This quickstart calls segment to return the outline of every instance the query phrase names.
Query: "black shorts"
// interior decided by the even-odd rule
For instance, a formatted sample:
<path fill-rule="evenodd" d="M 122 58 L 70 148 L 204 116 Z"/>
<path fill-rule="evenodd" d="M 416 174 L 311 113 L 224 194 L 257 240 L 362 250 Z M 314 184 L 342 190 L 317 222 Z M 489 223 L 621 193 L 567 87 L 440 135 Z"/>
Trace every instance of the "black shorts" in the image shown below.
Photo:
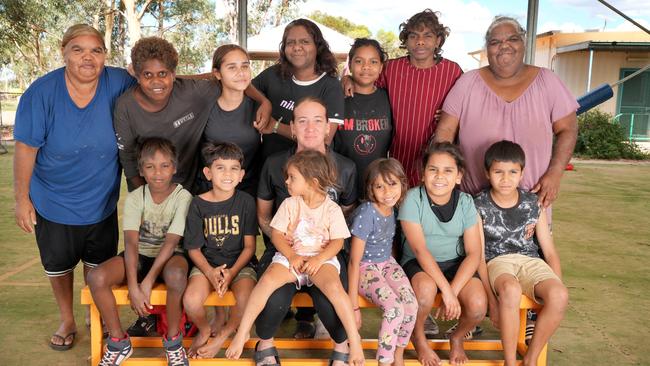
<path fill-rule="evenodd" d="M 85 225 L 70 225 L 55 223 L 44 218 L 36 212 L 36 218 L 35 235 L 40 254 L 42 264 L 47 275 L 53 277 L 65 275 L 73 271 L 80 260 L 88 267 L 94 267 L 108 259 L 112 258 L 117 252 L 119 236 L 118 231 L 117 209 L 100 223 Z"/>
<path fill-rule="evenodd" d="M 149 257 L 138 253 L 137 276 L 137 282 L 141 283 L 149 272 L 156 258 L 154 257 Z M 181 252 L 174 252 L 171 256 L 181 256 L 187 260 L 188 264 L 188 274 L 191 262 L 192 263 L 186 254 Z M 156 279 L 156 282 L 160 283 L 164 283 L 162 276 L 162 270 Z M 124 250 L 117 255 L 123 258 L 125 253 Z M 126 268 L 125 271 L 126 274 Z"/>
<path fill-rule="evenodd" d="M 451 282 L 454 278 L 461 264 L 465 257 L 459 257 L 450 261 L 437 262 L 438 265 L 441 271 L 447 280 L 447 281 Z M 412 259 L 407 262 L 402 266 L 410 281 L 414 275 L 420 272 L 424 272 L 416 259 Z M 478 277 L 476 272 L 473 277 Z"/>

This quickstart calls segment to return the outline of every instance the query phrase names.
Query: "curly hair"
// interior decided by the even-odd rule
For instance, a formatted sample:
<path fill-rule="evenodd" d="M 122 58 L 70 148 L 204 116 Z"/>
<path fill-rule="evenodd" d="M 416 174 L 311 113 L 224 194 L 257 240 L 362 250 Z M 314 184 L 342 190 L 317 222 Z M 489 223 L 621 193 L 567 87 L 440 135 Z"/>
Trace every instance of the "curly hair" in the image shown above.
<path fill-rule="evenodd" d="M 163 63 L 168 70 L 175 72 L 178 62 L 178 53 L 171 43 L 159 37 L 145 37 L 137 41 L 131 51 L 131 59 L 136 75 L 141 73 L 145 62 L 155 59 Z"/>
<path fill-rule="evenodd" d="M 384 50 L 381 45 L 377 40 L 366 38 L 356 38 L 349 51 L 348 56 L 348 66 L 351 67 L 353 59 L 357 50 L 362 47 L 370 46 L 375 48 L 379 56 L 381 64 L 384 64 L 388 58 L 387 54 Z"/>
<path fill-rule="evenodd" d="M 449 35 L 450 29 L 439 22 L 438 18 L 440 14 L 439 12 L 435 12 L 428 8 L 423 11 L 412 16 L 405 22 L 400 25 L 400 32 L 399 37 L 401 44 L 400 48 L 406 49 L 406 44 L 409 34 L 423 26 L 429 29 L 437 36 L 440 41 L 440 43 L 434 52 L 434 57 L 439 61 L 442 57 L 442 47 L 444 44 L 446 39 Z"/>
<path fill-rule="evenodd" d="M 277 63 L 280 65 L 279 71 L 280 75 L 283 79 L 289 79 L 293 74 L 293 68 L 286 55 L 285 50 L 285 46 L 289 31 L 293 28 L 300 26 L 304 28 L 311 37 L 316 47 L 316 62 L 314 68 L 316 73 L 320 74 L 324 72 L 328 75 L 333 77 L 337 77 L 337 63 L 333 53 L 331 51 L 328 43 L 324 38 L 321 31 L 315 23 L 307 19 L 301 18 L 291 21 L 285 28 L 279 50 L 280 57 Z"/>

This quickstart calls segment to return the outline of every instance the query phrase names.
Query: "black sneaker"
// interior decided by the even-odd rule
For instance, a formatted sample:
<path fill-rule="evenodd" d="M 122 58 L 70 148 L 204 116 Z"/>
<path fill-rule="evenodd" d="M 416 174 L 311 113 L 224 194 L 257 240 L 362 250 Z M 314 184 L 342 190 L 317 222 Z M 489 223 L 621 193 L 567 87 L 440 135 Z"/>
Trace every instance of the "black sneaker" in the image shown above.
<path fill-rule="evenodd" d="M 122 340 L 116 340 L 110 337 L 108 337 L 106 341 L 106 345 L 104 353 L 100 361 L 99 366 L 117 366 L 130 357 L 133 351 L 130 340 L 128 337 Z"/>
<path fill-rule="evenodd" d="M 164 346 L 167 359 L 167 366 L 189 366 L 189 361 L 186 353 L 184 348 L 182 344 L 183 338 L 182 333 L 180 333 L 169 341 L 166 337 L 163 337 L 163 346 Z"/>
<path fill-rule="evenodd" d="M 127 335 L 134 337 L 144 337 L 152 335 L 155 331 L 156 325 L 156 314 L 151 314 L 145 317 L 139 317 L 127 330 Z"/>

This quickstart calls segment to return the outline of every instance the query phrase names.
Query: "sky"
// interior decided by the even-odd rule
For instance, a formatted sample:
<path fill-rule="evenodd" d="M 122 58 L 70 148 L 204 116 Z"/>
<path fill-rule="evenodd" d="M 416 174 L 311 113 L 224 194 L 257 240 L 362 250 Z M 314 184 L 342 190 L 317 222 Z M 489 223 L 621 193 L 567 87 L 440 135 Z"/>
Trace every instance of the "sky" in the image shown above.
<path fill-rule="evenodd" d="M 449 0 L 424 2 L 420 0 L 308 0 L 299 6 L 301 15 L 305 15 L 319 9 L 331 15 L 342 16 L 355 23 L 366 25 L 374 33 L 380 29 L 390 30 L 398 34 L 399 24 L 415 13 L 423 10 L 427 6 L 440 13 L 440 21 L 451 29 L 451 33 L 443 48 L 443 56 L 457 62 L 466 70 L 476 68 L 479 63 L 466 53 L 482 48 L 484 33 L 495 15 L 505 15 L 514 16 L 526 27 L 527 0 L 500 1 L 496 0 Z M 551 30 L 560 30 L 568 32 L 577 32 L 596 29 L 603 31 L 641 30 L 596 0 L 540 0 L 539 5 L 537 29 L 539 33 Z M 650 28 L 650 0 L 608 0 L 608 2 L 647 28 Z"/>

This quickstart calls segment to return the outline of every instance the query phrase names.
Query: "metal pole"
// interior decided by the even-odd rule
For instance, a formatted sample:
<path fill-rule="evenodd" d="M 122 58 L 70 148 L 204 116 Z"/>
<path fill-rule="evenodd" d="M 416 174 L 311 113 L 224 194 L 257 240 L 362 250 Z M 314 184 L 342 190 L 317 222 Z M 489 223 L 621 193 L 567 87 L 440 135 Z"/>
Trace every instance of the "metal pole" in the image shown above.
<path fill-rule="evenodd" d="M 589 92 L 591 89 L 592 72 L 593 64 L 594 50 L 590 48 L 589 53 L 589 57 L 588 72 L 588 76 L 586 88 L 586 92 Z"/>
<path fill-rule="evenodd" d="M 527 24 L 526 27 L 527 32 L 526 45 L 526 51 L 524 63 L 528 64 L 533 65 L 535 60 L 536 43 L 537 23 L 538 16 L 539 0 L 528 0 Z"/>
<path fill-rule="evenodd" d="M 238 19 L 237 23 L 238 31 L 238 41 L 239 45 L 245 49 L 247 48 L 247 29 L 248 23 L 247 18 L 248 20 L 247 13 L 247 0 L 238 0 Z"/>
<path fill-rule="evenodd" d="M 601 3 L 627 20 L 635 25 L 647 33 L 650 34 L 650 30 L 649 30 L 619 10 L 605 1 L 603 0 L 597 0 Z"/>

